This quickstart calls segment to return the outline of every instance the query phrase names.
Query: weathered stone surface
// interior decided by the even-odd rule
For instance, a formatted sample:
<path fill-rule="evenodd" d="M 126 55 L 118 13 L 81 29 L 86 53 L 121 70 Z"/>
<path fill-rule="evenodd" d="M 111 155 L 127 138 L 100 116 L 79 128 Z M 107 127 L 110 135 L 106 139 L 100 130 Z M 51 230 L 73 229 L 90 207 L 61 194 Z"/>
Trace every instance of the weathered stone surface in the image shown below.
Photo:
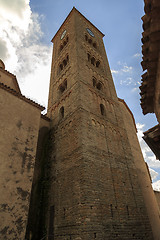
<path fill-rule="evenodd" d="M 143 114 L 151 113 L 155 112 L 157 117 L 158 121 L 160 120 L 159 115 L 159 109 L 158 112 L 159 106 L 159 95 L 160 89 L 159 82 L 159 73 L 160 69 L 159 65 L 160 65 L 159 61 L 160 47 L 160 17 L 159 13 L 160 11 L 160 7 L 159 0 L 144 0 L 145 6 L 144 5 L 145 14 L 142 18 L 144 31 L 142 34 L 142 44 L 143 42 L 142 48 L 143 60 L 141 64 L 142 64 L 143 71 L 147 70 L 146 71 L 145 75 L 142 75 L 142 82 L 141 86 L 143 86 L 144 81 L 145 83 L 145 88 L 141 88 L 140 86 L 141 94 L 140 92 L 141 98 L 141 105 L 143 112 Z"/>
<path fill-rule="evenodd" d="M 119 101 L 116 94 L 102 39 L 103 35 L 100 31 L 87 20 L 75 9 L 73 9 L 53 39 L 54 44 L 48 111 L 48 116 L 52 118 L 52 126 L 54 129 L 54 138 L 53 143 L 54 147 L 51 157 L 52 167 L 51 176 L 52 182 L 50 191 L 49 206 L 50 211 L 47 214 L 48 235 L 54 235 L 54 239 L 58 240 L 65 239 L 81 239 L 85 240 L 94 239 L 146 239 L 153 239 L 152 232 L 145 203 L 145 199 L 142 192 L 137 171 L 136 158 L 141 149 L 134 151 L 128 138 L 128 131 L 124 122 L 126 119 L 122 113 Z M 59 91 L 59 87 L 65 80 L 67 81 L 67 87 L 63 92 Z M 67 55 L 69 60 L 67 64 L 62 64 Z M 131 129 L 133 130 L 133 119 L 130 119 L 128 125 L 132 125 Z M 68 38 L 67 44 L 63 47 L 63 43 Z M 133 134 L 136 139 L 135 128 Z M 60 37 L 65 33 L 64 38 Z"/>
<path fill-rule="evenodd" d="M 37 108 L 24 101 L 5 89 L 0 88 L 0 106 L 1 110 L 0 119 L 0 132 L 1 130 L 0 139 L 0 186 L 1 184 L 0 193 L 0 239 L 24 239 L 28 215 L 29 204 L 32 184 L 36 150 L 37 140 L 39 128 L 40 116 L 40 109 Z M 7 85 L 8 77 L 8 72 L 7 75 L 7 81 L 5 82 L 5 74 L 2 79 Z"/>
<path fill-rule="evenodd" d="M 149 240 L 153 239 L 151 226 L 158 226 L 156 203 L 147 170 L 138 144 L 133 117 L 125 103 L 117 97 L 103 43 L 103 34 L 91 23 L 74 8 L 71 12 L 53 39 L 54 46 L 47 116 L 40 118 L 40 111 L 42 107 L 21 95 L 15 77 L 7 73 L 7 80 L 0 81 L 0 103 L 1 109 L 0 124 L 1 133 L 0 138 L 0 182 L 2 186 L 0 193 L 1 214 L 0 219 L 0 239 L 17 239 L 38 240 L 43 239 L 52 240 L 86 240 L 95 239 L 102 240 L 107 239 L 112 240 L 129 239 Z M 5 65 L 0 60 L 0 70 L 5 73 Z M 146 76 L 142 89 L 146 88 Z M 51 123 L 47 117 L 52 119 Z"/>

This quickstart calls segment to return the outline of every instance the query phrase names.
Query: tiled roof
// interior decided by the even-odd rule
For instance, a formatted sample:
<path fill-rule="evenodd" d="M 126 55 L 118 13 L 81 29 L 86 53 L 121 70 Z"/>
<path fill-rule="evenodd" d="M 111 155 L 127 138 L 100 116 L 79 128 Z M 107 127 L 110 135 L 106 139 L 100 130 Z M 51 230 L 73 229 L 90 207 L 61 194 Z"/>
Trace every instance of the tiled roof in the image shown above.
<path fill-rule="evenodd" d="M 11 77 L 12 77 L 12 78 L 17 89 L 17 91 L 21 93 L 17 80 L 16 76 L 8 71 L 1 67 L 0 66 L 0 71 L 4 72 L 6 74 Z"/>
<path fill-rule="evenodd" d="M 141 63 L 143 70 L 143 71 L 147 71 L 142 75 L 142 82 L 140 88 L 141 102 L 141 106 L 144 114 L 150 113 L 154 112 L 154 100 L 155 88 L 157 72 L 159 55 L 160 51 L 160 0 L 144 0 L 145 5 L 144 9 L 146 14 L 142 17 L 144 33 L 143 31 L 142 36 L 142 41 L 143 45 L 142 46 L 143 60 Z"/>
<path fill-rule="evenodd" d="M 30 99 L 26 98 L 25 96 L 11 88 L 4 84 L 0 82 L 0 88 L 1 88 L 12 94 L 26 102 L 34 106 L 35 107 L 36 107 L 42 111 L 45 109 L 44 107 L 39 104 L 35 102 Z"/>

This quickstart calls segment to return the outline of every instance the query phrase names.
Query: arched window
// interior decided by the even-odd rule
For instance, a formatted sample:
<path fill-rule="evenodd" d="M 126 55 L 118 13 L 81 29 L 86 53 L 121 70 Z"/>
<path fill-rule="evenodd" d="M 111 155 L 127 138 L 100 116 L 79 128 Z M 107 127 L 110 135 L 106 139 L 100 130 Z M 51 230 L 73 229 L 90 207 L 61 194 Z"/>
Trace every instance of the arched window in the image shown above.
<path fill-rule="evenodd" d="M 69 62 L 69 58 L 68 54 L 66 58 L 67 62 Z"/>
<path fill-rule="evenodd" d="M 63 48 L 63 45 L 60 45 L 60 52 Z"/>
<path fill-rule="evenodd" d="M 85 35 L 85 40 L 88 41 L 88 37 L 89 36 Z"/>
<path fill-rule="evenodd" d="M 64 80 L 64 86 L 66 90 L 67 88 L 67 79 Z"/>
<path fill-rule="evenodd" d="M 97 69 L 98 68 L 100 64 L 100 61 L 97 61 L 96 64 Z"/>
<path fill-rule="evenodd" d="M 96 86 L 98 90 L 101 90 L 102 88 L 102 83 L 100 82 L 98 82 L 97 86 Z"/>
<path fill-rule="evenodd" d="M 105 113 L 105 108 L 103 104 L 100 104 L 100 107 L 101 115 L 103 115 L 104 117 Z"/>
<path fill-rule="evenodd" d="M 90 54 L 88 52 L 87 56 L 88 54 L 88 61 L 90 61 Z"/>
<path fill-rule="evenodd" d="M 94 78 L 92 79 L 93 85 L 94 88 L 96 85 L 96 79 Z"/>
<path fill-rule="evenodd" d="M 67 80 L 66 78 L 60 86 L 59 85 L 59 90 L 61 94 L 67 89 Z"/>
<path fill-rule="evenodd" d="M 63 105 L 60 109 L 59 114 L 60 112 L 60 119 L 64 118 L 64 108 Z"/>
<path fill-rule="evenodd" d="M 90 38 L 88 41 L 91 45 L 92 41 Z"/>
<path fill-rule="evenodd" d="M 64 86 L 62 85 L 60 85 L 59 89 L 62 94 L 65 90 Z"/>
<path fill-rule="evenodd" d="M 67 64 L 67 61 L 65 60 L 63 60 L 63 62 L 64 68 Z"/>
<path fill-rule="evenodd" d="M 64 65 L 60 64 L 60 71 L 63 70 L 63 66 Z"/>
<path fill-rule="evenodd" d="M 97 45 L 94 41 L 93 46 L 95 48 L 97 48 Z"/>
<path fill-rule="evenodd" d="M 93 56 L 91 59 L 91 64 L 95 65 L 95 58 Z"/>

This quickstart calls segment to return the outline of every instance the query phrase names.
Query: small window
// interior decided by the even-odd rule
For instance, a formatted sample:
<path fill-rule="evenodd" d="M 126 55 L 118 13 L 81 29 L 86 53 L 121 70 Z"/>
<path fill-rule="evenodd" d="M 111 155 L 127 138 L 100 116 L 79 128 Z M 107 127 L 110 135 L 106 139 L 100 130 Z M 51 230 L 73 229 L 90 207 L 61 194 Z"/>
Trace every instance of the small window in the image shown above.
<path fill-rule="evenodd" d="M 60 70 L 63 70 L 63 66 L 64 65 L 60 64 Z"/>
<path fill-rule="evenodd" d="M 90 54 L 88 52 L 87 56 L 88 54 L 88 61 L 90 61 Z"/>
<path fill-rule="evenodd" d="M 93 46 L 95 48 L 97 48 L 97 45 L 94 41 Z"/>
<path fill-rule="evenodd" d="M 100 61 L 97 61 L 96 64 L 97 69 L 98 68 L 100 64 Z"/>
<path fill-rule="evenodd" d="M 66 90 L 67 88 L 67 80 L 65 78 L 64 82 L 64 86 Z"/>
<path fill-rule="evenodd" d="M 63 62 L 64 68 L 67 64 L 67 61 L 65 60 L 63 60 Z"/>
<path fill-rule="evenodd" d="M 60 46 L 60 52 L 63 48 L 63 45 Z"/>
<path fill-rule="evenodd" d="M 93 56 L 91 59 L 91 64 L 95 65 L 95 58 Z"/>
<path fill-rule="evenodd" d="M 60 119 L 64 118 L 64 108 L 63 105 L 60 109 Z"/>
<path fill-rule="evenodd" d="M 94 78 L 92 79 L 93 85 L 94 88 L 96 85 L 96 79 Z"/>
<path fill-rule="evenodd" d="M 97 86 L 96 86 L 98 90 L 101 90 L 102 88 L 102 83 L 100 82 L 98 82 Z"/>
<path fill-rule="evenodd" d="M 62 85 L 60 85 L 59 89 L 62 94 L 65 90 L 64 86 Z"/>
<path fill-rule="evenodd" d="M 91 45 L 92 41 L 90 38 L 88 41 Z"/>
<path fill-rule="evenodd" d="M 103 104 L 100 104 L 100 107 L 101 115 L 103 115 L 104 117 L 105 113 L 105 108 Z"/>
<path fill-rule="evenodd" d="M 66 58 L 67 62 L 69 61 L 69 57 L 68 54 Z"/>
<path fill-rule="evenodd" d="M 60 93 L 63 93 L 67 88 L 67 79 L 65 79 L 61 85 L 59 87 Z"/>
<path fill-rule="evenodd" d="M 88 41 L 88 37 L 89 36 L 85 35 L 85 40 Z"/>
<path fill-rule="evenodd" d="M 65 46 L 67 43 L 65 40 L 63 44 Z"/>
<path fill-rule="evenodd" d="M 69 40 L 68 36 L 66 39 L 67 43 Z"/>

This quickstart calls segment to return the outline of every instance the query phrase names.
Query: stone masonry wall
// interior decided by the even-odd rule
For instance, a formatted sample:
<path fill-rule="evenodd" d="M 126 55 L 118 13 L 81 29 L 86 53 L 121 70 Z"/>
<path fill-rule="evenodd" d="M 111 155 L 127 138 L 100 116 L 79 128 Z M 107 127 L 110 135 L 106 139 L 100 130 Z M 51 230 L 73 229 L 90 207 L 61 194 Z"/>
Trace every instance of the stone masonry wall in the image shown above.
<path fill-rule="evenodd" d="M 144 202 L 146 206 L 149 218 L 151 224 L 154 237 L 154 239 L 159 240 L 160 238 L 160 227 L 159 229 L 160 223 L 160 217 L 159 219 L 160 214 L 158 206 L 154 192 L 152 188 L 150 177 L 148 173 L 147 167 L 143 157 L 137 137 L 136 132 L 136 127 L 132 116 L 123 100 L 119 102 L 123 116 L 125 125 L 133 156 L 134 156 L 134 160 L 137 170 L 137 175 L 139 179 L 140 186 L 143 194 L 144 200 Z"/>

